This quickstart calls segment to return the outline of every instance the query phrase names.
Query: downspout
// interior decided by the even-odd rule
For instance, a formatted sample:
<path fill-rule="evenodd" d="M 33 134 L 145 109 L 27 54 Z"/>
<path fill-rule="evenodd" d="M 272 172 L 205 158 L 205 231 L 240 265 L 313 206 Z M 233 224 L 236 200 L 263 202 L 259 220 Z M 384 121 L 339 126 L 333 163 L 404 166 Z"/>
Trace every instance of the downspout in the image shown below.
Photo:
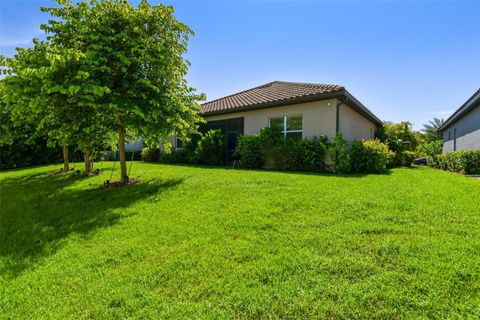
<path fill-rule="evenodd" d="M 346 103 L 349 99 L 348 95 L 345 92 L 345 100 L 343 101 L 339 99 L 338 98 L 339 102 L 336 105 L 336 118 L 335 135 L 335 139 L 340 130 L 339 126 L 340 108 L 341 105 Z M 335 150 L 334 153 L 334 161 L 338 160 L 337 159 L 337 150 Z"/>
<path fill-rule="evenodd" d="M 343 101 L 342 102 L 339 98 L 339 103 L 336 104 L 336 123 L 335 132 L 336 134 L 339 133 L 340 129 L 339 126 L 340 108 L 341 105 L 347 103 L 349 99 L 348 95 L 345 94 L 345 100 Z"/>

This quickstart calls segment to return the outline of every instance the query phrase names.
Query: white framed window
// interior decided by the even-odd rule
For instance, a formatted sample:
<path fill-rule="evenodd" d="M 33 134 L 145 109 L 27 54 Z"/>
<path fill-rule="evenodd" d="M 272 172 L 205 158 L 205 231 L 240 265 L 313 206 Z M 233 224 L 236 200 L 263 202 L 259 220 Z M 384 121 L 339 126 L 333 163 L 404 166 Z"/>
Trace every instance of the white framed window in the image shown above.
<path fill-rule="evenodd" d="M 297 140 L 301 140 L 303 136 L 303 122 L 302 115 L 290 115 L 286 116 L 274 117 L 269 118 L 269 125 L 270 127 L 274 126 L 278 126 L 281 130 L 282 134 L 287 137 Z"/>

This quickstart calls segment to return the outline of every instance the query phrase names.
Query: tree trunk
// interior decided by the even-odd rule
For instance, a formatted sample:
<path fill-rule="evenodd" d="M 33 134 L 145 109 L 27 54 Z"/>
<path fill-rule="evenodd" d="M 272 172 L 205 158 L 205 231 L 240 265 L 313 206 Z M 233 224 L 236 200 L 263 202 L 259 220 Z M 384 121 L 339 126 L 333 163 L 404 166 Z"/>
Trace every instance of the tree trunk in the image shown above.
<path fill-rule="evenodd" d="M 69 172 L 69 160 L 68 147 L 67 145 L 63 145 L 62 147 L 63 153 L 63 162 L 64 166 L 63 171 L 65 172 Z"/>
<path fill-rule="evenodd" d="M 87 173 L 87 174 L 92 172 L 91 161 L 91 154 L 89 150 L 85 150 L 84 153 L 84 159 L 85 169 L 85 173 Z"/>
<path fill-rule="evenodd" d="M 125 183 L 128 182 L 127 169 L 126 165 L 125 144 L 125 135 L 126 131 L 125 128 L 121 128 L 119 132 L 119 159 L 121 175 L 121 182 Z"/>

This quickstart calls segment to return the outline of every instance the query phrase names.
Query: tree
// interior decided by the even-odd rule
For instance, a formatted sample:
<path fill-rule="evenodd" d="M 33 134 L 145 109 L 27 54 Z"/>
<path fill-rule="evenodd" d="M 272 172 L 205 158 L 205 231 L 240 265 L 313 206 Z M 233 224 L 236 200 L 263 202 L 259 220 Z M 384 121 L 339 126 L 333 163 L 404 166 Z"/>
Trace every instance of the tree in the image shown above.
<path fill-rule="evenodd" d="M 203 95 L 196 94 L 194 89 L 188 86 L 185 79 L 189 64 L 183 57 L 187 49 L 187 41 L 193 33 L 188 27 L 175 19 L 173 15 L 173 8 L 162 5 L 151 6 L 147 1 L 142 1 L 138 7 L 134 7 L 125 0 L 86 1 L 72 2 L 68 0 L 57 0 L 60 7 L 41 8 L 60 20 L 50 20 L 42 29 L 49 33 L 48 40 L 58 47 L 83 53 L 79 68 L 85 76 L 79 88 L 70 86 L 69 90 L 76 91 L 87 85 L 98 94 L 87 104 L 94 108 L 103 126 L 117 132 L 122 182 L 128 182 L 125 154 L 125 137 L 128 132 L 135 136 L 142 136 L 147 141 L 158 141 L 159 137 L 165 139 L 176 132 L 187 139 L 189 134 L 197 131 L 199 121 L 200 122 L 198 101 L 204 99 Z"/>
<path fill-rule="evenodd" d="M 411 123 L 407 121 L 403 121 L 399 123 L 387 122 L 378 131 L 377 136 L 382 142 L 386 143 L 391 151 L 395 152 L 395 156 L 392 162 L 393 166 L 398 166 L 402 165 L 405 161 L 405 154 L 409 152 L 413 152 L 416 148 L 418 143 L 414 132 L 413 131 Z"/>
<path fill-rule="evenodd" d="M 1 93 L 1 106 L 3 117 L 5 120 L 2 126 L 3 131 L 9 133 L 10 139 L 17 138 L 23 138 L 26 143 L 33 140 L 38 137 L 43 137 L 47 138 L 50 146 L 59 141 L 63 148 L 64 171 L 69 171 L 68 151 L 66 137 L 57 130 L 55 135 L 52 131 L 56 124 L 52 118 L 58 118 L 59 114 L 49 112 L 55 102 L 46 98 L 42 93 L 44 90 L 48 73 L 52 72 L 52 53 L 49 49 L 48 44 L 34 40 L 34 44 L 33 48 L 25 49 L 17 48 L 17 52 L 13 58 L 1 58 L 4 76 L 6 77 L 2 80 Z M 23 130 L 21 129 L 29 126 L 29 130 Z"/>
<path fill-rule="evenodd" d="M 426 134 L 428 141 L 440 140 L 443 138 L 438 130 L 443 124 L 444 123 L 444 119 L 434 118 L 434 119 L 430 121 L 426 124 L 423 124 L 423 128 L 420 131 Z"/>
<path fill-rule="evenodd" d="M 88 174 L 91 170 L 90 157 L 91 151 L 94 147 L 106 139 L 108 131 L 100 115 L 96 111 L 94 102 L 97 96 L 102 96 L 104 91 L 94 86 L 84 85 L 84 79 L 89 75 L 81 70 L 81 62 L 85 57 L 82 53 L 74 49 L 60 47 L 48 42 L 34 40 L 34 47 L 27 49 L 18 49 L 14 57 L 2 60 L 6 76 L 3 80 L 2 91 L 2 105 L 4 113 L 9 115 L 9 119 L 13 127 L 33 126 L 35 129 L 29 138 L 46 137 L 50 147 L 60 143 L 63 149 L 64 171 L 69 171 L 68 150 L 69 143 L 76 145 L 85 153 L 85 170 Z M 9 130 L 14 133 L 19 130 Z"/>

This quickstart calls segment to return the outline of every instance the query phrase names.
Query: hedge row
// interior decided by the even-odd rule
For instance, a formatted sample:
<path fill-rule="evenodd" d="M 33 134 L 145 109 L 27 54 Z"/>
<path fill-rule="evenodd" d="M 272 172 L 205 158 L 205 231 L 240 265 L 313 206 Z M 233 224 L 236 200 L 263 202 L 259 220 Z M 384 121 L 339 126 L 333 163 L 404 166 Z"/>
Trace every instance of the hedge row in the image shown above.
<path fill-rule="evenodd" d="M 272 129 L 265 128 L 257 136 L 240 136 L 237 152 L 241 158 L 240 165 L 246 168 L 284 169 L 298 171 L 308 171 L 312 172 L 331 171 L 342 173 L 377 173 L 385 170 L 388 164 L 394 157 L 394 153 L 389 150 L 387 145 L 376 139 L 357 141 L 350 144 L 342 138 L 341 134 L 337 135 L 333 143 L 329 143 L 326 137 L 299 140 L 297 141 L 285 138 Z M 325 161 L 328 153 L 332 162 L 327 165 Z"/>
<path fill-rule="evenodd" d="M 257 168 L 274 169 L 311 172 L 319 172 L 332 171 L 342 173 L 377 173 L 385 170 L 389 162 L 393 159 L 394 155 L 385 144 L 376 139 L 365 140 L 347 143 L 340 134 L 336 137 L 333 143 L 329 143 L 328 139 L 324 136 L 298 140 L 294 140 L 284 136 L 277 128 L 264 128 L 257 135 L 251 136 L 244 135 L 239 137 L 236 152 L 240 159 L 240 167 L 252 169 Z M 194 163 L 212 165 L 224 165 L 224 137 L 219 130 L 212 130 L 200 137 L 196 137 L 184 144 L 183 149 L 161 154 L 159 149 L 144 148 L 141 155 L 143 160 L 148 162 L 157 161 L 168 163 Z M 329 155 L 332 161 L 325 162 Z"/>
<path fill-rule="evenodd" d="M 184 143 L 183 148 L 167 152 L 161 153 L 159 148 L 143 148 L 141 155 L 142 160 L 148 162 L 176 163 L 193 164 L 220 165 L 225 165 L 224 156 L 225 144 L 223 135 L 220 130 L 211 130 L 200 137 L 196 136 L 192 137 L 190 141 Z"/>
<path fill-rule="evenodd" d="M 12 144 L 0 146 L 0 170 L 26 167 L 30 166 L 48 164 L 61 162 L 62 152 L 60 148 L 51 148 L 47 146 L 47 141 L 38 138 L 34 143 L 28 144 L 20 139 L 13 141 Z"/>
<path fill-rule="evenodd" d="M 471 175 L 475 175 L 480 174 L 480 150 L 463 150 L 457 151 L 449 152 L 435 156 L 433 159 L 433 166 L 441 169 L 464 174 Z"/>
<path fill-rule="evenodd" d="M 285 170 L 318 172 L 325 171 L 325 158 L 328 146 L 328 141 L 325 137 L 299 140 L 294 140 L 286 138 L 276 132 L 275 129 L 266 128 L 255 136 L 240 136 L 236 151 L 240 158 L 240 166 L 246 168 L 287 169 Z"/>

